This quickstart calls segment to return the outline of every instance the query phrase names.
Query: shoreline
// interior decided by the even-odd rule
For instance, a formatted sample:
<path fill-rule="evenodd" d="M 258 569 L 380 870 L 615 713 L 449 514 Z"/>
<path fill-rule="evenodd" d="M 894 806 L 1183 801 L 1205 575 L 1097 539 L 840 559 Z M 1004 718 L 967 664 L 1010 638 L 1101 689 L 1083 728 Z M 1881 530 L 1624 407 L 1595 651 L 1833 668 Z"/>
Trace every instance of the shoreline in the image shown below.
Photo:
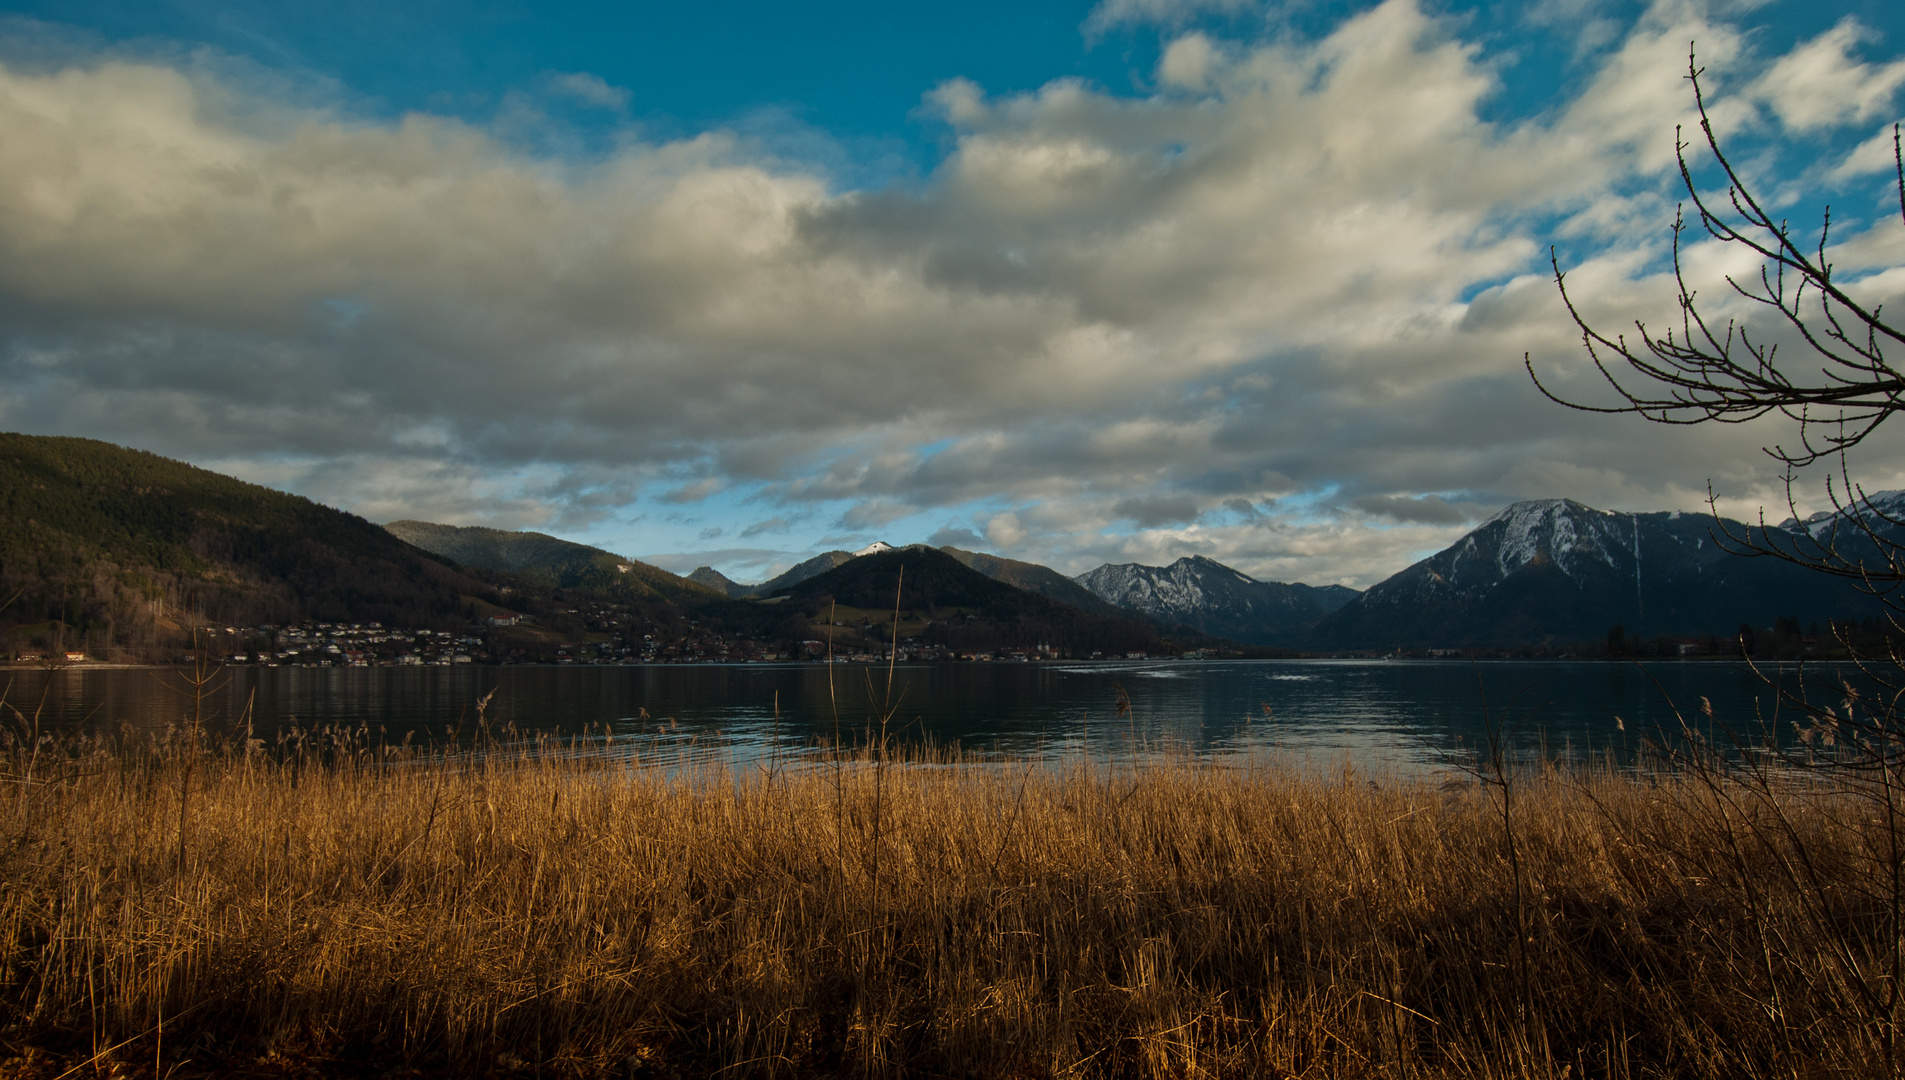
<path fill-rule="evenodd" d="M 1795 658 L 1779 659 L 1718 656 L 1661 657 L 1522 656 L 1430 657 L 1377 655 L 1318 654 L 1282 657 L 1236 658 L 1159 657 L 1138 659 L 944 660 L 900 659 L 898 667 L 957 666 L 1052 667 L 1094 667 L 1113 668 L 1168 664 L 1261 664 L 1348 662 L 1408 664 L 1431 666 L 1485 664 L 1532 664 L 1677 665 L 1696 666 L 1750 664 L 1766 666 L 1856 664 L 1860 661 L 1836 658 Z M 748 667 L 828 667 L 828 660 L 705 660 L 701 661 L 645 661 L 621 663 L 506 663 L 353 665 L 226 663 L 209 665 L 219 670 L 400 670 L 473 669 L 492 670 L 516 668 L 547 670 L 578 669 Z M 48 665 L 37 663 L 0 661 L 0 671 L 189 670 L 192 664 L 87 661 Z M 889 660 L 833 660 L 834 667 L 885 668 Z"/>

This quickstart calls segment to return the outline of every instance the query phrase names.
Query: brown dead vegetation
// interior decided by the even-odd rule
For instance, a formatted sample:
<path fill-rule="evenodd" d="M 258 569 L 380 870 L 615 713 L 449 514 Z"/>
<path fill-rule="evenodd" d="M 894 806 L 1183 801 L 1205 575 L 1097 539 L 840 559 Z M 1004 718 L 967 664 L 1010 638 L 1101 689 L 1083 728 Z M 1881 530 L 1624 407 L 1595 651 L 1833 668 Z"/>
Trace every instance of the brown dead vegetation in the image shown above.
<path fill-rule="evenodd" d="M 514 1075 L 1516 1077 L 1888 1076 L 1897 1068 L 1899 834 L 1882 797 L 1831 772 L 1813 779 L 1697 763 L 1674 770 L 1503 770 L 1437 780 L 1167 760 L 1064 766 L 965 761 L 948 754 L 817 753 L 742 767 L 691 766 L 545 742 L 478 755 L 370 747 L 348 739 L 211 748 L 185 732 L 12 748 L 0 801 L 0 1056 L 14 1076 Z"/>

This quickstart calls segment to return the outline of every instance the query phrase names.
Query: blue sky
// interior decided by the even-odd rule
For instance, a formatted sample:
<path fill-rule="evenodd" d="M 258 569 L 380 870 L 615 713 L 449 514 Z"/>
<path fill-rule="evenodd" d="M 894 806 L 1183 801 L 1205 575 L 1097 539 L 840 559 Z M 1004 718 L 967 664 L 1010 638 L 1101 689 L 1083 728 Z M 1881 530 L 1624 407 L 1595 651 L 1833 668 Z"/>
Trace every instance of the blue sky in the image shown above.
<path fill-rule="evenodd" d="M 111 439 L 231 472 L 365 514 L 550 531 L 685 571 L 704 561 L 751 581 L 828 547 L 931 539 L 1045 562 L 1068 572 L 1203 553 L 1266 578 L 1371 585 L 1517 498 L 1567 496 L 1609 509 L 1698 508 L 1710 482 L 1726 510 L 1742 514 L 1781 498 L 1759 447 L 1774 428 L 1672 430 L 1565 412 L 1540 400 L 1519 368 L 1523 352 L 1584 396 L 1593 392 L 1544 266 L 1554 244 L 1592 313 L 1615 322 L 1672 311 L 1660 274 L 1675 200 L 1672 127 L 1688 118 L 1684 51 L 1698 40 L 1719 125 L 1756 181 L 1806 226 L 1832 201 L 1847 271 L 1877 298 L 1905 288 L 1900 223 L 1886 216 L 1885 140 L 1905 86 L 1905 11 L 1880 3 L 1265 4 L 1234 0 L 928 5 L 132 4 L 67 0 L 0 11 L 0 427 Z M 1853 466 L 1873 487 L 1905 486 L 1896 446 L 1875 442 Z M 1744 269 L 1702 248 L 1690 263 L 1708 284 Z"/>

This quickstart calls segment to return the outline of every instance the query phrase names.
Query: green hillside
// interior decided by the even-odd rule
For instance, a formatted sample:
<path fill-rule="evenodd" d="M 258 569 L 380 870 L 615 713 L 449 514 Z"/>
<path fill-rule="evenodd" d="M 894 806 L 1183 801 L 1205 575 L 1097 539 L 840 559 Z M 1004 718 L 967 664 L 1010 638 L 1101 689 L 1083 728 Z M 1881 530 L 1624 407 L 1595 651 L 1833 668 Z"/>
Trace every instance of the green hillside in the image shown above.
<path fill-rule="evenodd" d="M 280 623 L 303 619 L 447 627 L 459 625 L 495 592 L 491 584 L 405 543 L 361 517 L 152 454 L 93 440 L 0 433 L 0 598 L 16 597 L 0 615 L 0 630 L 15 647 L 81 649 L 94 655 L 127 654 L 129 658 L 175 650 L 194 625 Z"/>

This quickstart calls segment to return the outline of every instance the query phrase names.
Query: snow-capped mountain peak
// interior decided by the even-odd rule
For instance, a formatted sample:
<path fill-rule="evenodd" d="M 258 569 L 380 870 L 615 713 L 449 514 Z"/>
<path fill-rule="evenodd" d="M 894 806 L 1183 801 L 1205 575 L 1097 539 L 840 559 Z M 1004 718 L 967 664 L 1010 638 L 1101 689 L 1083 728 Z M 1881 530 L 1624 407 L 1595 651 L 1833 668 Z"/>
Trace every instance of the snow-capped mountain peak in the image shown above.
<path fill-rule="evenodd" d="M 1655 585 L 1670 580 L 1701 580 L 1702 574 L 1730 557 L 1722 545 L 1713 542 L 1711 518 L 1672 512 L 1624 513 L 1599 510 L 1565 498 L 1517 502 L 1498 512 L 1448 549 L 1411 567 L 1370 590 L 1363 605 L 1370 610 L 1402 604 L 1445 606 L 1485 603 L 1500 590 L 1517 595 L 1529 589 L 1561 590 L 1555 596 L 1586 589 L 1608 603 L 1616 596 L 1635 597 L 1636 608 L 1627 621 L 1635 621 L 1644 610 L 1638 598 Z M 1544 579 L 1551 583 L 1540 587 L 1529 583 Z"/>
<path fill-rule="evenodd" d="M 1485 645 L 1546 642 L 1559 647 L 1597 641 L 1617 626 L 1627 635 L 1727 635 L 1743 624 L 1763 628 L 1779 617 L 1864 618 L 1877 607 L 1872 598 L 1787 561 L 1741 557 L 1750 546 L 1790 548 L 1793 535 L 1697 512 L 1608 512 L 1562 498 L 1519 502 L 1503 509 L 1451 546 L 1376 585 L 1317 628 L 1317 639 L 1341 647 Z M 1875 512 L 1905 520 L 1905 493 L 1885 492 L 1866 500 Z M 1839 519 L 1829 513 L 1800 524 L 1819 537 Z M 1840 542 L 1871 547 L 1869 539 L 1840 531 Z"/>
<path fill-rule="evenodd" d="M 1316 589 L 1306 585 L 1264 582 L 1204 556 L 1185 556 L 1165 567 L 1111 563 L 1072 579 L 1104 600 L 1166 622 L 1183 623 L 1214 634 L 1252 643 L 1273 643 L 1289 639 L 1355 595 L 1353 591 L 1337 586 Z"/>
<path fill-rule="evenodd" d="M 1576 577 L 1587 565 L 1608 566 L 1623 564 L 1629 567 L 1638 556 L 1639 517 L 1596 509 L 1568 499 L 1541 499 L 1513 503 L 1486 520 L 1452 549 L 1454 556 L 1444 576 L 1470 585 L 1477 581 L 1477 561 L 1487 565 L 1479 576 L 1496 581 L 1540 559 L 1549 559 L 1565 576 Z"/>

